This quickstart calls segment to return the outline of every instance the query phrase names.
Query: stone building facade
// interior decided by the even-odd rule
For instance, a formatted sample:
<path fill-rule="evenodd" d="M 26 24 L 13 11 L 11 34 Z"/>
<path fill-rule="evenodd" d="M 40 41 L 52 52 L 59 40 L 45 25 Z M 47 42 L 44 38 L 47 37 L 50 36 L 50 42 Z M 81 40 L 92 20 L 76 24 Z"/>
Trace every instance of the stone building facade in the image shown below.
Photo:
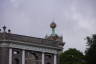
<path fill-rule="evenodd" d="M 59 64 L 59 55 L 62 51 L 64 43 L 61 41 L 57 40 L 53 40 L 52 38 L 53 36 L 51 37 L 50 35 L 51 39 L 49 37 L 42 39 L 44 38 L 38 38 L 27 36 L 15 34 L 10 33 L 10 31 L 9 29 L 7 33 L 6 28 L 4 25 L 3 29 L 3 33 L 0 28 L 0 64 Z M 55 36 L 58 40 L 59 36 L 58 38 Z"/>

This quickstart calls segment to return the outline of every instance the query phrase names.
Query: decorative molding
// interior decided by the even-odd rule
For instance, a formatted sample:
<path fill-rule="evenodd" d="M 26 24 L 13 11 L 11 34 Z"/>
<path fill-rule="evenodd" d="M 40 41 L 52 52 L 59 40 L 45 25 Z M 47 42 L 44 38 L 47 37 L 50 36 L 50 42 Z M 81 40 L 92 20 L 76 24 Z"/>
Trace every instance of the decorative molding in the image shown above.
<path fill-rule="evenodd" d="M 30 45 L 21 44 L 11 43 L 7 43 L 3 42 L 5 43 L 0 43 L 0 47 L 4 47 L 17 48 L 27 50 L 31 50 L 36 51 L 43 52 L 46 53 L 44 52 L 49 53 L 57 54 L 58 52 L 58 50 L 45 47 L 34 46 Z"/>
<path fill-rule="evenodd" d="M 20 44 L 33 46 L 44 47 L 54 49 L 58 49 L 59 50 L 64 49 L 62 47 L 54 46 L 46 45 L 42 44 L 38 44 L 27 42 L 18 41 L 12 40 L 0 40 L 0 41 L 4 43 L 4 42 L 7 43 L 11 43 Z M 45 41 L 45 43 L 46 43 L 46 42 Z"/>
<path fill-rule="evenodd" d="M 40 47 L 31 46 L 23 45 L 14 44 L 10 44 L 9 47 L 22 49 L 26 50 L 30 50 L 42 52 L 52 53 L 57 54 L 57 51 L 53 49 L 51 49 Z"/>

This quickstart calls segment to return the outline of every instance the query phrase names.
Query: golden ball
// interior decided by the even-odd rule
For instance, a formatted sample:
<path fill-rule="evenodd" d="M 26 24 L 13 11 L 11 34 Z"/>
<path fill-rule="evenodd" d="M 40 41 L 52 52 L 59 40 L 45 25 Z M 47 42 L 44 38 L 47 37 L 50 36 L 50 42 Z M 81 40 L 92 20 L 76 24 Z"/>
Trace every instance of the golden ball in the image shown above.
<path fill-rule="evenodd" d="M 51 28 L 56 28 L 56 23 L 54 22 L 53 21 L 50 25 Z"/>

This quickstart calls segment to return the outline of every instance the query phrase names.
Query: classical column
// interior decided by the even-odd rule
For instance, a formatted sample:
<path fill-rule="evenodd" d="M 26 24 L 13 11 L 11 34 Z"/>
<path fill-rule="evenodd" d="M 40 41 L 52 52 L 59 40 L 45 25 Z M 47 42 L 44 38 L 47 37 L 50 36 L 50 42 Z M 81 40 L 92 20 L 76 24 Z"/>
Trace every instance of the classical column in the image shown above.
<path fill-rule="evenodd" d="M 55 53 L 54 56 L 54 64 L 57 64 L 57 57 Z"/>
<path fill-rule="evenodd" d="M 25 64 L 25 50 L 22 50 L 22 64 Z"/>
<path fill-rule="evenodd" d="M 9 64 L 12 64 L 12 48 L 9 48 Z"/>
<path fill-rule="evenodd" d="M 42 53 L 42 64 L 44 64 L 44 53 Z"/>

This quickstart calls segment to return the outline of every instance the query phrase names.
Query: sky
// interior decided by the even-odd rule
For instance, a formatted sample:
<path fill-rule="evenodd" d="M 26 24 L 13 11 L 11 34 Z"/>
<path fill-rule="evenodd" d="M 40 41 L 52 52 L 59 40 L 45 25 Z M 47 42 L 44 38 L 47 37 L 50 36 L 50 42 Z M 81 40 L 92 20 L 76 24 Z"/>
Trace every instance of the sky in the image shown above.
<path fill-rule="evenodd" d="M 48 35 L 52 34 L 51 33 L 50 23 L 54 21 L 57 25 L 56 32 L 58 35 L 63 36 L 63 40 L 65 43 L 64 50 L 68 50 L 68 48 L 75 48 L 83 52 L 86 50 L 86 37 L 96 33 L 96 12 L 96 0 L 0 0 L 0 28 L 4 25 L 5 25 L 12 30 L 12 33 L 23 35 L 31 36 L 33 37 L 44 38 L 46 34 Z"/>

